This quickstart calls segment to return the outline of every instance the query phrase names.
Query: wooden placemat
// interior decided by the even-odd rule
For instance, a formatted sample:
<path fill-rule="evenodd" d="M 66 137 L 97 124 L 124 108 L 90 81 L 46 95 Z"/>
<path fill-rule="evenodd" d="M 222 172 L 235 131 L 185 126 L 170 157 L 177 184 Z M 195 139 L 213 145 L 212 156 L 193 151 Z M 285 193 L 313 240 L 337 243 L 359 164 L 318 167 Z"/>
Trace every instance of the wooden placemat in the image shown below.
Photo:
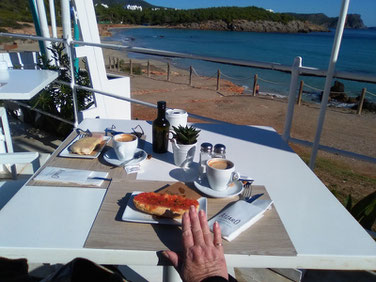
<path fill-rule="evenodd" d="M 113 181 L 110 185 L 100 210 L 90 232 L 84 247 L 91 248 L 138 250 L 158 251 L 169 249 L 176 251 L 181 251 L 181 230 L 179 226 L 165 225 L 157 225 L 127 222 L 122 221 L 121 218 L 126 206 L 132 191 L 155 191 L 164 187 L 171 183 L 152 181 Z M 296 252 L 274 206 L 271 210 L 265 212 L 264 217 L 244 232 L 231 242 L 223 241 L 225 253 L 230 254 L 285 256 L 295 256 Z M 238 196 L 228 199 L 220 199 L 208 198 L 208 218 L 212 217 L 228 204 L 238 200 Z M 254 186 L 253 190 L 253 194 L 260 193 L 265 193 L 264 198 L 268 200 L 269 196 L 264 186 Z M 193 184 L 187 183 L 188 186 L 195 190 Z"/>

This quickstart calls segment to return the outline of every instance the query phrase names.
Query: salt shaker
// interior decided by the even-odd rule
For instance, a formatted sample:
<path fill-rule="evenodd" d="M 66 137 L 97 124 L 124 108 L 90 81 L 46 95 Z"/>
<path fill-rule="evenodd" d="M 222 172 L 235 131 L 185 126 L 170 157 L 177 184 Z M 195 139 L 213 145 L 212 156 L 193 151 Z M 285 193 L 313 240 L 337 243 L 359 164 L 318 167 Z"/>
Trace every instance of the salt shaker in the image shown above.
<path fill-rule="evenodd" d="M 212 149 L 213 147 L 211 143 L 208 143 L 206 142 L 201 144 L 200 157 L 199 175 L 199 179 L 203 179 L 202 178 L 206 172 L 206 163 L 211 157 L 212 153 Z"/>
<path fill-rule="evenodd" d="M 215 158 L 221 158 L 225 159 L 226 157 L 226 149 L 225 145 L 221 144 L 216 144 L 214 147 L 214 149 L 212 157 Z"/>

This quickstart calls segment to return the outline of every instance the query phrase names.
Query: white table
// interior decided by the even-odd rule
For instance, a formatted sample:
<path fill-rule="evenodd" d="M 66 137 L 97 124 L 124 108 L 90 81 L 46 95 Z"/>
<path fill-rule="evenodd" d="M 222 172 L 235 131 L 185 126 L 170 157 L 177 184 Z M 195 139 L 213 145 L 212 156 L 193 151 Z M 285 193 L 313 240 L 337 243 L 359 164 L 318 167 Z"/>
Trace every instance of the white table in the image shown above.
<path fill-rule="evenodd" d="M 6 83 L 0 87 L 0 100 L 29 100 L 37 94 L 45 87 L 57 78 L 59 74 L 57 71 L 45 70 L 8 70 L 9 75 L 9 79 L 6 81 L 2 81 L 1 84 Z"/>
<path fill-rule="evenodd" d="M 227 157 L 235 162 L 238 171 L 254 177 L 256 184 L 265 185 L 269 194 L 297 252 L 297 256 L 238 255 L 226 255 L 228 266 L 264 268 L 268 267 L 320 269 L 376 269 L 376 243 L 345 209 L 324 185 L 296 154 L 285 144 L 277 133 L 270 127 L 253 127 L 222 124 L 196 124 L 202 130 L 198 142 L 224 143 L 227 147 Z M 25 185 L 0 212 L 0 256 L 11 257 L 25 257 L 34 262 L 67 262 L 78 256 L 86 257 L 99 263 L 139 265 L 156 265 L 159 261 L 154 251 L 141 251 L 82 248 L 90 227 L 99 208 L 105 193 L 104 189 L 80 188 L 58 188 L 31 186 Z M 137 124 L 141 124 L 146 133 L 148 142 L 146 149 L 150 148 L 151 138 L 151 124 L 143 121 L 121 121 L 98 119 L 87 119 L 80 124 L 80 128 L 99 132 L 114 124 L 118 130 L 128 131 Z M 169 178 L 171 170 L 174 166 L 163 161 L 164 157 L 154 156 L 147 166 L 158 167 L 158 176 L 152 176 L 156 180 Z M 148 179 L 147 173 L 138 175 L 138 179 Z M 166 158 L 172 157 L 167 153 Z"/>

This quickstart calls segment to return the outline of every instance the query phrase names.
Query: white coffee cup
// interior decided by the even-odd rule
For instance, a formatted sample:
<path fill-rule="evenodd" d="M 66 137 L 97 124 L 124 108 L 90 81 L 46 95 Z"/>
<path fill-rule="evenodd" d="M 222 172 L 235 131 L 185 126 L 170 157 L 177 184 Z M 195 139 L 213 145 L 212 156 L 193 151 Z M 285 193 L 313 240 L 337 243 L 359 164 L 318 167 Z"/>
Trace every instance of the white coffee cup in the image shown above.
<path fill-rule="evenodd" d="M 185 127 L 187 123 L 188 114 L 185 110 L 177 109 L 170 109 L 166 110 L 166 119 L 169 121 L 170 125 L 170 130 L 173 130 L 173 126 L 178 127 L 180 126 L 178 125 Z"/>
<path fill-rule="evenodd" d="M 221 158 L 214 158 L 207 161 L 207 165 L 206 170 L 208 180 L 211 188 L 216 191 L 222 191 L 227 189 L 231 183 L 239 179 L 240 175 L 235 170 L 234 163 L 228 160 Z"/>
<path fill-rule="evenodd" d="M 118 159 L 118 160 L 123 161 L 129 160 L 133 158 L 137 148 L 138 144 L 138 138 L 134 134 L 126 133 L 119 133 L 121 134 L 116 134 L 113 138 L 113 147 L 115 152 Z"/>

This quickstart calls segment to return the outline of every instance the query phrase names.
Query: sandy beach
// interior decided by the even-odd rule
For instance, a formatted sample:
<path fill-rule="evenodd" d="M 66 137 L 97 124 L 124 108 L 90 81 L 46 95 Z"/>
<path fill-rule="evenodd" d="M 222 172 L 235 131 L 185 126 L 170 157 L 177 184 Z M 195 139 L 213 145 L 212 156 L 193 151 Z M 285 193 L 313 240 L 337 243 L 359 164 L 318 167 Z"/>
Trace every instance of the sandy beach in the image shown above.
<path fill-rule="evenodd" d="M 216 78 L 193 76 L 192 86 L 189 85 L 189 70 L 183 70 L 172 67 L 170 81 L 166 81 L 166 63 L 159 61 L 151 61 L 153 71 L 149 77 L 145 74 L 147 61 L 133 60 L 134 66 L 139 66 L 144 70 L 141 75 L 131 75 L 131 92 L 132 98 L 148 102 L 155 103 L 159 100 L 166 100 L 168 107 L 185 109 L 190 113 L 237 124 L 270 126 L 276 129 L 278 133 L 282 134 L 287 110 L 287 100 L 271 96 L 259 95 L 255 97 L 243 94 L 239 87 L 227 81 L 221 81 L 221 90 L 216 92 Z M 376 114 L 365 111 L 360 115 L 356 115 L 354 110 L 335 108 L 328 108 L 321 141 L 323 145 L 376 158 L 376 147 L 374 143 L 376 139 L 376 132 L 375 128 Z M 336 191 L 340 199 L 344 199 L 350 192 L 356 200 L 374 191 L 376 186 L 376 164 L 362 161 L 320 151 L 317 166 L 315 172 L 329 189 Z M 304 103 L 300 106 L 295 107 L 291 137 L 312 142 L 315 135 L 319 112 L 319 104 Z M 154 120 L 156 116 L 156 110 L 138 105 L 132 105 L 132 119 Z M 126 66 L 129 61 L 127 53 L 115 50 L 105 49 L 103 51 L 106 64 L 109 64 L 109 57 L 122 59 Z M 38 51 L 37 42 L 17 40 L 18 48 L 11 51 Z M 310 148 L 290 143 L 292 147 L 304 160 L 309 159 Z M 109 35 L 110 26 L 100 27 L 101 35 Z M 117 74 L 130 75 L 126 72 L 120 72 L 108 69 L 109 73 L 113 72 Z M 341 170 L 350 172 L 358 175 L 354 177 L 347 173 L 341 176 Z M 334 165 L 338 168 L 335 173 L 330 171 L 330 165 Z M 321 166 L 323 160 L 328 166 Z M 357 176 L 366 176 L 365 180 Z M 125 26 L 116 26 L 117 29 Z"/>

